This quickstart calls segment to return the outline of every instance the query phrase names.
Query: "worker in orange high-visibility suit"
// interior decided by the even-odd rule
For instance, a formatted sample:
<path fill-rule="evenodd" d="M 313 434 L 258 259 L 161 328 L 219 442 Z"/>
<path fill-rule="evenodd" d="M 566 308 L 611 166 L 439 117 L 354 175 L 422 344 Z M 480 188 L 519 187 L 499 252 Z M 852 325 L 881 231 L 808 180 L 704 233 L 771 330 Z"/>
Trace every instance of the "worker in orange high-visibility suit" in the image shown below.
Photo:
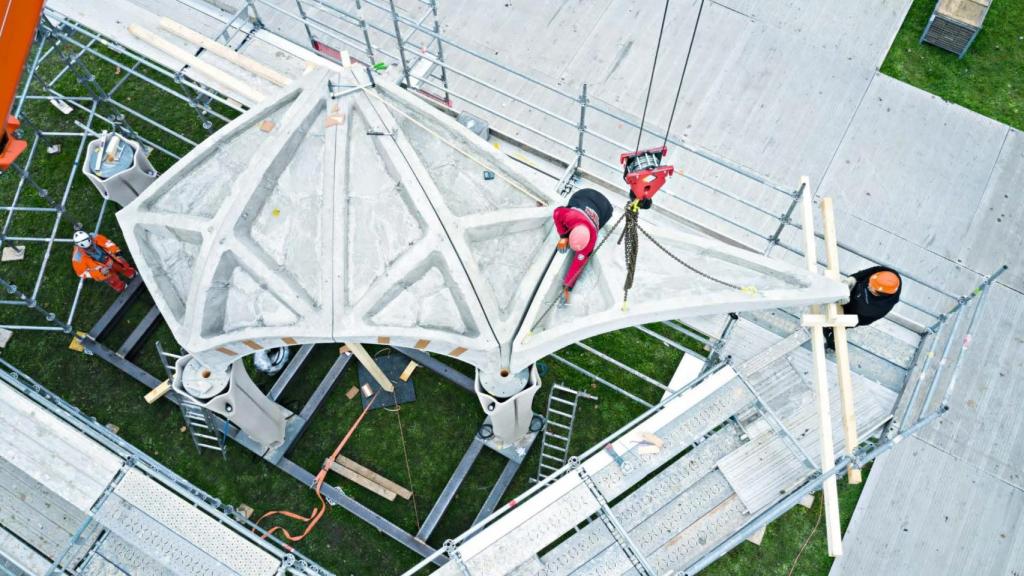
<path fill-rule="evenodd" d="M 72 262 L 74 271 L 80 278 L 106 282 L 113 289 L 119 293 L 123 291 L 126 285 L 119 276 L 123 275 L 127 279 L 135 278 L 136 270 L 120 254 L 120 248 L 106 237 L 101 234 L 92 234 L 82 231 L 75 231 L 73 238 L 75 245 L 73 249 Z"/>

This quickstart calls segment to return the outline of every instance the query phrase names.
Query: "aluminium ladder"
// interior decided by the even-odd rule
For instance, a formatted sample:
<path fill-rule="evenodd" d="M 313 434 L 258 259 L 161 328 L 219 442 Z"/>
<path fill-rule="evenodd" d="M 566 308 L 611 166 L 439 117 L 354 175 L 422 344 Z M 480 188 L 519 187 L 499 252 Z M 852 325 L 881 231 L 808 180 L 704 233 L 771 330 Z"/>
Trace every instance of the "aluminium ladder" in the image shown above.
<path fill-rule="evenodd" d="M 178 394 L 178 404 L 188 432 L 197 450 L 201 454 L 204 449 L 218 452 L 226 460 L 227 432 L 218 426 L 211 412 L 205 407 L 195 402 L 186 395 Z M 181 356 L 165 352 L 159 342 L 156 342 L 156 347 L 165 371 L 169 379 L 173 379 L 175 371 L 174 362 Z"/>
<path fill-rule="evenodd" d="M 532 481 L 539 482 L 555 471 L 564 466 L 570 456 L 568 452 L 574 425 L 574 421 L 580 397 L 597 401 L 597 396 L 555 383 L 552 387 L 548 400 L 545 415 L 545 423 L 542 436 L 540 458 L 537 475 Z"/>

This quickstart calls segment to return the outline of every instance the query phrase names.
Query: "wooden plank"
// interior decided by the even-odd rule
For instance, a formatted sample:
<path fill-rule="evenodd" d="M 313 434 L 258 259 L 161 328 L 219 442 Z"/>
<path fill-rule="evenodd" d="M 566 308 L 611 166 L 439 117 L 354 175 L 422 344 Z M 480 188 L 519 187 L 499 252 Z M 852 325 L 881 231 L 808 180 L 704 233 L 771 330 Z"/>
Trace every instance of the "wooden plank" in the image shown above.
<path fill-rule="evenodd" d="M 384 477 L 370 469 L 340 454 L 336 460 L 336 462 L 344 467 L 349 469 L 359 474 L 389 490 L 405 500 L 409 500 L 412 496 L 412 491 Z"/>
<path fill-rule="evenodd" d="M 704 364 L 703 360 L 695 355 L 684 353 L 662 397 L 662 401 L 676 391 L 690 383 L 699 376 Z"/>
<path fill-rule="evenodd" d="M 265 95 L 252 88 L 248 83 L 223 71 L 200 59 L 149 30 L 135 24 L 129 24 L 128 29 L 131 34 L 164 53 L 199 72 L 208 80 L 232 93 L 240 95 L 254 103 L 259 103 L 265 99 Z"/>
<path fill-rule="evenodd" d="M 811 327 L 813 362 L 813 370 L 817 399 L 821 457 L 821 467 L 824 471 L 833 467 L 835 460 L 832 434 L 824 335 L 822 326 Z M 831 557 L 842 556 L 842 542 L 836 479 L 834 475 L 825 479 L 823 484 L 828 552 Z M 802 197 L 802 225 L 804 236 L 804 245 L 807 268 L 811 274 L 818 274 L 812 203 L 813 195 L 808 177 L 801 177 L 801 183 L 804 190 Z M 819 313 L 819 306 L 811 306 L 811 314 Z"/>
<path fill-rule="evenodd" d="M 390 381 L 370 355 L 361 344 L 353 342 L 344 343 L 381 387 L 384 391 L 393 392 L 394 388 Z"/>
<path fill-rule="evenodd" d="M 836 356 L 837 372 L 846 454 L 852 455 L 858 443 L 856 416 L 854 409 L 853 389 L 846 329 L 845 325 L 836 324 L 833 329 Z M 823 197 L 820 202 L 820 208 L 822 212 L 825 246 L 829 272 L 837 279 L 839 275 L 839 257 L 832 197 Z M 851 466 L 848 470 L 848 480 L 850 484 L 860 484 L 862 480 L 861 470 Z M 831 315 L 840 318 L 844 316 L 836 316 L 840 311 L 838 304 L 828 304 Z"/>
<path fill-rule="evenodd" d="M 425 543 L 416 539 L 410 534 L 329 484 L 324 484 L 321 490 L 324 496 L 340 507 L 411 550 L 424 557 L 428 557 L 434 554 L 435 550 Z M 312 486 L 315 482 L 314 475 L 287 458 L 282 458 L 278 464 L 278 468 L 294 478 L 301 484 L 305 486 Z M 446 562 L 442 556 L 434 560 L 435 564 L 440 565 Z"/>
<path fill-rule="evenodd" d="M 396 497 L 396 493 L 365 477 L 358 473 L 335 462 L 330 463 L 330 470 L 362 487 L 390 501 L 394 501 Z"/>
<path fill-rule="evenodd" d="M 399 377 L 403 382 L 407 382 L 418 365 L 414 361 L 410 361 Z"/>
<path fill-rule="evenodd" d="M 983 22 L 991 2 L 991 0 L 941 0 L 936 7 L 935 12 L 950 19 L 966 24 L 975 28 L 981 28 Z"/>
<path fill-rule="evenodd" d="M 169 380 L 165 380 L 155 388 L 154 388 L 143 397 L 147 404 L 152 404 L 170 392 L 172 388 L 171 384 Z"/>
<path fill-rule="evenodd" d="M 755 545 L 760 546 L 763 540 L 766 530 L 766 526 L 763 526 L 746 539 L 747 541 Z"/>
<path fill-rule="evenodd" d="M 263 64 L 245 55 L 241 54 L 222 44 L 210 38 L 167 17 L 162 17 L 159 23 L 160 27 L 188 41 L 193 43 L 230 62 L 279 86 L 285 86 L 290 83 L 291 79 Z"/>

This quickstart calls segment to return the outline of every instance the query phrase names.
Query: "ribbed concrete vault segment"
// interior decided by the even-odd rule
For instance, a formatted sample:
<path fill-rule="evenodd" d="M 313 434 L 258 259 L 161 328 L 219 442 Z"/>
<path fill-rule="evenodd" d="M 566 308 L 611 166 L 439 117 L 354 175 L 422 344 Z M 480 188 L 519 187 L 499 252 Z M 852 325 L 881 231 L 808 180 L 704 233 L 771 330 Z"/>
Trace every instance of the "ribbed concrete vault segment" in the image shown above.
<path fill-rule="evenodd" d="M 703 279 L 644 242 L 629 311 L 621 310 L 621 287 L 625 272 L 621 249 L 610 240 L 579 280 L 570 306 L 542 313 L 557 296 L 569 256 L 555 254 L 551 208 L 565 201 L 484 141 L 417 98 L 383 82 L 332 98 L 326 81 L 356 86 L 367 79 L 362 72 L 314 72 L 223 128 L 166 172 L 139 200 L 119 212 L 118 219 L 153 296 L 180 343 L 210 367 L 223 366 L 262 347 L 322 341 L 384 342 L 458 357 L 493 375 L 504 367 L 516 372 L 556 349 L 601 332 L 660 319 L 833 301 L 843 297 L 843 285 L 702 237 L 651 228 L 652 235 L 689 263 L 737 285 L 757 287 L 753 295 Z M 483 170 L 494 171 L 496 178 L 484 181 Z"/>

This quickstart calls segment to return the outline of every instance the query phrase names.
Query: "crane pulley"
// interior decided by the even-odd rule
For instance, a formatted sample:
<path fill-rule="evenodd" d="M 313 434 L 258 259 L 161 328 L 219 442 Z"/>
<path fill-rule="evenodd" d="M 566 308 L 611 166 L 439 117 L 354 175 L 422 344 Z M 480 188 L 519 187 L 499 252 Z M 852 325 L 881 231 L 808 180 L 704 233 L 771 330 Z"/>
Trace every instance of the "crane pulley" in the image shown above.
<path fill-rule="evenodd" d="M 662 160 L 667 154 L 667 147 L 663 146 L 630 153 L 623 153 L 620 157 L 620 163 L 624 169 L 623 178 L 630 187 L 630 197 L 640 209 L 649 209 L 652 204 L 652 198 L 674 172 L 674 165 L 662 165 Z"/>

